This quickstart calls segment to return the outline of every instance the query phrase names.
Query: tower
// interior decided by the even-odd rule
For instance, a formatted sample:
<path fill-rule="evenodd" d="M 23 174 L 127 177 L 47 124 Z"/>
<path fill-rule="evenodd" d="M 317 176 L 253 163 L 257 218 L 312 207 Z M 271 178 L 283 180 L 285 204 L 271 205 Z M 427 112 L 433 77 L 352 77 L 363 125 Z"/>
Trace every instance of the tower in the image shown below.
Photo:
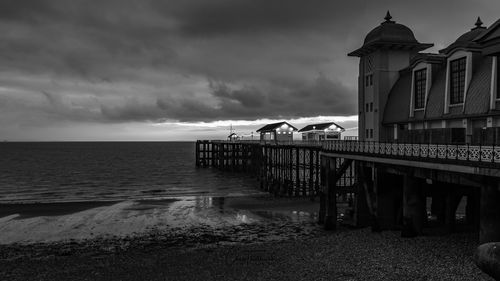
<path fill-rule="evenodd" d="M 420 51 L 433 46 L 433 44 L 422 44 L 417 41 L 412 31 L 404 25 L 395 22 L 388 11 L 382 23 L 367 34 L 362 47 L 348 54 L 350 56 L 359 57 L 358 97 L 359 113 L 358 124 L 360 140 L 375 141 L 382 141 L 386 140 L 387 130 L 382 127 L 382 120 L 385 106 L 389 92 L 396 81 L 399 77 L 399 71 L 409 66 L 411 58 Z"/>

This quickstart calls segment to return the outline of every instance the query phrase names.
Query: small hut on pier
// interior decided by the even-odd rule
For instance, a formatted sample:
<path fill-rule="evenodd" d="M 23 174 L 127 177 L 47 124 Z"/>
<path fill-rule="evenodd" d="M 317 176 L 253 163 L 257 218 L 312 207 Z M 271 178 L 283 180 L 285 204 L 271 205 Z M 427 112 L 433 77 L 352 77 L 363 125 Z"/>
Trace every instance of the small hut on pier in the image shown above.
<path fill-rule="evenodd" d="M 260 134 L 260 141 L 293 141 L 293 132 L 298 129 L 286 122 L 279 122 L 275 123 L 269 124 L 257 130 Z"/>
<path fill-rule="evenodd" d="M 240 138 L 237 134 L 233 132 L 234 133 L 232 133 L 227 137 L 228 139 L 228 141 L 235 141 L 240 139 Z"/>
<path fill-rule="evenodd" d="M 302 133 L 302 140 L 307 141 L 317 141 L 332 140 L 336 140 L 341 138 L 341 133 L 345 131 L 345 129 L 337 124 L 333 122 L 324 123 L 314 124 L 308 125 L 298 131 L 298 132 Z"/>

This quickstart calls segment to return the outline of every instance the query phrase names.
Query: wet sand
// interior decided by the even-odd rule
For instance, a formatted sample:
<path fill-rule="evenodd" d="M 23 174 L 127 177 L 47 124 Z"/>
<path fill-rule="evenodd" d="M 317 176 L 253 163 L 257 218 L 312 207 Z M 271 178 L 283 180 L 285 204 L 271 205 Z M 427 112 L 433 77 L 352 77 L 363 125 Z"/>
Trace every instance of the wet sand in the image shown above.
<path fill-rule="evenodd" d="M 169 235 L 177 233 L 190 232 L 197 229 L 210 230 L 220 232 L 229 227 L 253 225 L 266 228 L 281 227 L 300 223 L 311 224 L 316 220 L 316 212 L 318 203 L 305 199 L 277 199 L 270 196 L 258 196 L 254 197 L 186 197 L 174 199 L 109 202 L 84 202 L 62 203 L 28 204 L 0 204 L 0 244 L 18 243 L 23 244 L 74 241 L 93 239 L 121 238 L 147 235 L 152 232 Z M 241 238 L 243 234 L 239 234 L 237 238 Z"/>
<path fill-rule="evenodd" d="M 55 204 L 4 205 L 0 207 L 0 280 L 265 280 L 491 280 L 472 263 L 472 254 L 476 246 L 477 237 L 473 234 L 457 234 L 445 236 L 431 236 L 408 239 L 401 238 L 399 232 L 372 233 L 369 229 L 350 229 L 342 226 L 337 232 L 327 232 L 315 223 L 318 203 L 305 199 L 290 199 L 265 197 L 201 197 L 160 200 Z"/>

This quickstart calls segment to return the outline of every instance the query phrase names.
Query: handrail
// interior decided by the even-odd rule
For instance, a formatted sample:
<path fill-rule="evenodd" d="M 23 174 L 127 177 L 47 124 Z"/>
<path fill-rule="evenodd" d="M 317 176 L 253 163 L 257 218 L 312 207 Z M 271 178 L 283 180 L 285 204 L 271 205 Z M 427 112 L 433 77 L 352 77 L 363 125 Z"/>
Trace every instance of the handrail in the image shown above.
<path fill-rule="evenodd" d="M 328 152 L 350 153 L 363 154 L 371 154 L 380 155 L 385 157 L 389 156 L 409 158 L 430 159 L 448 160 L 474 162 L 489 163 L 500 163 L 500 146 L 469 145 L 445 144 L 424 144 L 402 143 L 389 143 L 366 141 L 356 141 L 332 140 L 322 142 L 322 150 Z"/>
<path fill-rule="evenodd" d="M 312 147 L 318 147 L 325 152 L 348 153 L 352 154 L 375 155 L 382 157 L 404 158 L 407 159 L 432 161 L 436 160 L 441 161 L 456 161 L 462 163 L 488 163 L 497 165 L 500 164 L 500 146 L 490 145 L 473 145 L 465 144 L 461 145 L 455 144 L 440 144 L 400 143 L 348 140 L 301 141 L 282 141 L 240 140 L 231 141 L 225 140 L 211 141 L 213 142 L 226 143 L 235 143 L 246 144 L 244 143 L 267 145 L 288 145 Z"/>

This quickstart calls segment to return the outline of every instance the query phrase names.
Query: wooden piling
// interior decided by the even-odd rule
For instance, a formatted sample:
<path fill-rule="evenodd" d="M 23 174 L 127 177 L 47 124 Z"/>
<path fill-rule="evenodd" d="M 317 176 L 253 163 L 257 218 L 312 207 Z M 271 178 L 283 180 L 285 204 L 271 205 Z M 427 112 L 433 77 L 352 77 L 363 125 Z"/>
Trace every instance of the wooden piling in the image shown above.
<path fill-rule="evenodd" d="M 336 172 L 336 164 L 337 158 L 328 158 L 326 165 L 326 212 L 324 222 L 324 226 L 325 230 L 336 230 L 337 216 L 336 193 L 336 181 L 337 177 Z"/>

